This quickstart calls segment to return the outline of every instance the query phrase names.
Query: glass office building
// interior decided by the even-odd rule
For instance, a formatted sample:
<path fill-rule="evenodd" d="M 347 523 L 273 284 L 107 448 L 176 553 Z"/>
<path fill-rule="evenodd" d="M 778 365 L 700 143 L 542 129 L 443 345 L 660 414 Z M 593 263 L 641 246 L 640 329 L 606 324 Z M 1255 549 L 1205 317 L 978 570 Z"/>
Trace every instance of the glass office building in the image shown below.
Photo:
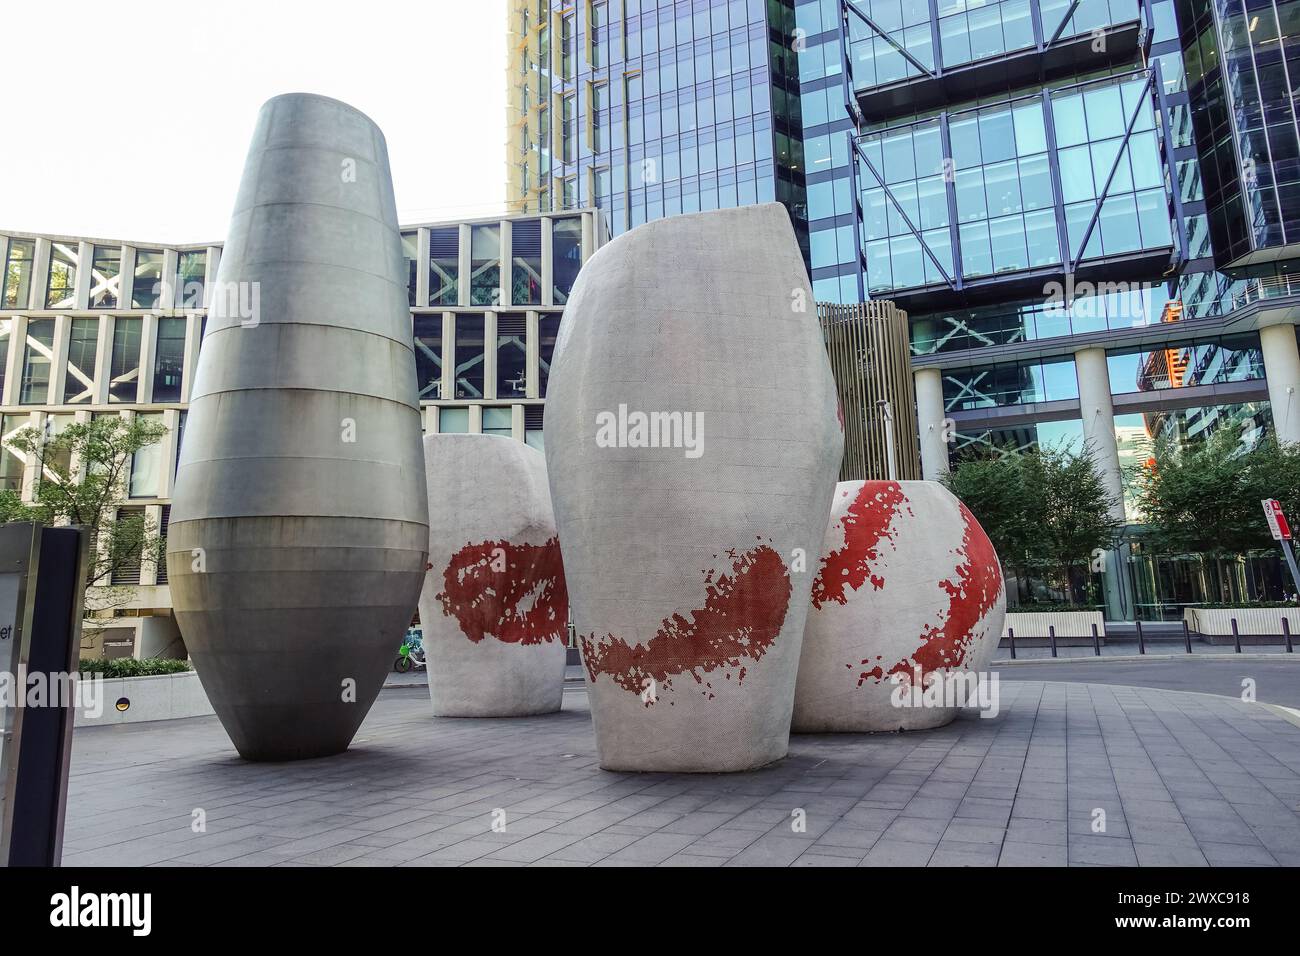
<path fill-rule="evenodd" d="M 774 0 L 660 3 L 651 0 L 584 0 L 580 2 L 510 0 L 511 61 L 509 69 L 509 201 L 520 212 L 597 206 L 612 236 L 663 216 L 775 201 L 800 209 L 805 203 L 796 51 L 789 41 L 795 30 L 793 4 Z M 796 226 L 806 246 L 806 225 L 800 217 Z"/>
<path fill-rule="evenodd" d="M 918 407 L 942 410 L 942 420 L 918 421 L 926 476 L 935 477 L 966 454 L 1048 445 L 1090 448 L 1125 503 L 1125 519 L 1141 524 L 1123 482 L 1124 469 L 1158 435 L 1191 443 L 1229 427 L 1248 444 L 1271 432 L 1300 442 L 1300 370 L 1294 324 L 1300 313 L 1300 154 L 1295 101 L 1300 85 L 1300 0 L 511 0 L 509 189 L 519 209 L 552 210 L 594 203 L 614 235 L 658 216 L 776 198 L 787 206 L 801 238 L 816 299 L 837 304 L 889 298 L 908 312 Z"/>
<path fill-rule="evenodd" d="M 170 511 L 170 496 L 210 300 L 217 281 L 222 245 L 171 245 L 0 231 L 0 254 L 4 280 L 0 311 L 0 438 L 31 427 L 51 436 L 70 424 L 104 416 L 148 417 L 168 428 L 163 441 L 136 454 L 125 473 L 119 515 L 142 514 L 165 535 Z M 495 434 L 540 447 L 550 366 L 563 309 L 580 268 L 606 237 L 594 209 L 572 212 L 402 226 L 418 387 L 425 431 Z M 146 560 L 118 570 L 109 584 L 134 587 L 133 598 L 117 607 L 93 654 L 172 654 L 177 640 L 165 567 Z M 30 501 L 40 474 L 20 451 L 0 447 L 0 485 Z"/>

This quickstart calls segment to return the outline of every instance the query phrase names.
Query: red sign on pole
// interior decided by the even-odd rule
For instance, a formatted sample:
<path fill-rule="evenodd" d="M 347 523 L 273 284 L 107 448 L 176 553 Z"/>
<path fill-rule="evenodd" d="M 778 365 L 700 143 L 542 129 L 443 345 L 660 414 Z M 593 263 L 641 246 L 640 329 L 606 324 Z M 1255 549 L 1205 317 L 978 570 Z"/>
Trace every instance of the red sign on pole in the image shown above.
<path fill-rule="evenodd" d="M 1272 536 L 1277 540 L 1290 540 L 1292 536 L 1286 517 L 1278 500 L 1274 499 L 1264 499 L 1262 503 Z"/>

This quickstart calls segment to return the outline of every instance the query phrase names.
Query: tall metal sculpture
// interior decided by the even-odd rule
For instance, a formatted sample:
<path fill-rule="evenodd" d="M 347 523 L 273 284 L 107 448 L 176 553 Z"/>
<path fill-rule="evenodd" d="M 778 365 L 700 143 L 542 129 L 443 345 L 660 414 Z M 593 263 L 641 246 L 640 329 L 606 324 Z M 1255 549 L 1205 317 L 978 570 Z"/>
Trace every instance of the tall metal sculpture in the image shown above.
<path fill-rule="evenodd" d="M 604 247 L 583 268 L 566 309 L 553 362 L 545 424 L 545 451 L 570 600 L 587 676 L 601 767 L 615 770 L 732 772 L 778 760 L 787 750 L 795 677 L 816 556 L 820 553 L 843 446 L 834 385 L 805 269 L 787 212 L 778 204 L 666 218 L 635 229 Z"/>
<path fill-rule="evenodd" d="M 385 139 L 371 119 L 341 102 L 314 95 L 290 94 L 270 99 L 259 114 L 222 257 L 195 379 L 174 494 L 167 548 L 168 574 L 178 621 L 206 692 L 241 756 L 258 761 L 320 757 L 346 749 L 376 696 L 417 603 L 428 553 L 427 501 L 405 275 Z"/>

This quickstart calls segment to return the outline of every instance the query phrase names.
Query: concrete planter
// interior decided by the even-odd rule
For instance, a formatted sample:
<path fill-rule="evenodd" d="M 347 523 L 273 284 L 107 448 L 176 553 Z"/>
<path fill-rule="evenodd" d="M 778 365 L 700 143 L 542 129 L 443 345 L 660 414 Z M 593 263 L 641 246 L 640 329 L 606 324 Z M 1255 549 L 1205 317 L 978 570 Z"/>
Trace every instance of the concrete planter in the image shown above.
<path fill-rule="evenodd" d="M 95 726 L 165 720 L 212 715 L 214 710 L 195 671 L 174 674 L 103 680 L 102 700 L 103 710 L 98 717 L 90 717 L 78 709 L 74 726 Z M 127 710 L 119 711 L 115 705 L 120 699 L 130 702 Z"/>
<path fill-rule="evenodd" d="M 798 675 L 792 730 L 796 732 L 875 732 L 926 729 L 949 723 L 970 697 L 971 679 L 981 679 L 997 647 L 1005 604 L 1005 588 L 995 548 L 969 510 L 939 483 L 926 481 L 860 481 L 839 483 L 812 597 Z M 956 675 L 962 678 L 959 706 L 936 705 L 939 680 L 955 689 L 945 700 L 957 700 Z M 934 686 L 927 704 L 924 690 Z"/>
<path fill-rule="evenodd" d="M 1094 623 L 1099 636 L 1105 636 L 1104 614 L 1100 611 L 1046 612 L 1026 613 L 1007 611 L 1001 636 L 1006 637 L 1008 629 L 1014 629 L 1016 639 L 1027 638 L 1045 638 L 1049 636 L 1049 628 L 1054 627 L 1056 637 L 1091 637 Z"/>
<path fill-rule="evenodd" d="M 1209 636 L 1232 636 L 1231 621 L 1236 618 L 1239 634 L 1245 636 L 1277 636 L 1282 634 L 1282 622 L 1284 617 L 1288 622 L 1291 634 L 1300 641 L 1300 609 L 1242 607 L 1238 608 L 1188 608 L 1183 612 L 1190 631 Z"/>
<path fill-rule="evenodd" d="M 811 583 L 825 533 L 843 445 L 834 384 L 803 262 L 785 208 L 771 204 L 660 219 L 614 239 L 583 266 L 566 309 L 554 358 L 545 422 L 545 455 L 573 617 L 584 659 L 600 766 L 609 770 L 710 772 L 747 770 L 777 760 L 787 752 L 796 676 Z"/>

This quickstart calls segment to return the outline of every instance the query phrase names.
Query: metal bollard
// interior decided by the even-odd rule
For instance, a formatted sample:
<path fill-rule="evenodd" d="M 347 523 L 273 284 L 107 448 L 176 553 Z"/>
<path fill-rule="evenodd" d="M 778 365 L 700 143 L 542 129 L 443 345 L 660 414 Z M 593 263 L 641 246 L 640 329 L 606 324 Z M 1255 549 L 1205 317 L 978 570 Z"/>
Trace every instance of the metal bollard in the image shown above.
<path fill-rule="evenodd" d="M 1008 628 L 1008 637 L 1011 659 L 1016 659 L 1015 641 L 1013 628 Z"/>
<path fill-rule="evenodd" d="M 1282 625 L 1285 641 L 1286 653 L 1293 653 L 1293 643 L 1289 623 L 1289 619 L 1283 614 L 1282 621 Z"/>
<path fill-rule="evenodd" d="M 1097 626 L 1094 622 L 1091 626 L 1092 636 L 1095 656 L 1100 656 L 1101 654 L 1099 640 L 1099 634 Z"/>
<path fill-rule="evenodd" d="M 1054 658 L 1058 657 L 1055 630 L 1054 626 L 1049 625 L 1049 638 L 1051 649 L 1051 656 Z"/>
<path fill-rule="evenodd" d="M 1141 620 L 1135 622 L 1136 626 L 1136 632 L 1138 640 L 1139 652 L 1140 656 L 1145 654 L 1145 648 L 1144 635 Z"/>
<path fill-rule="evenodd" d="M 1240 654 L 1241 652 L 1241 643 L 1237 620 L 1235 617 L 1231 619 L 1231 626 L 1234 639 L 1235 653 Z"/>
<path fill-rule="evenodd" d="M 1187 620 L 1184 618 L 1182 622 L 1182 627 L 1184 636 L 1186 652 L 1189 654 L 1193 653 L 1190 636 L 1190 629 Z"/>

